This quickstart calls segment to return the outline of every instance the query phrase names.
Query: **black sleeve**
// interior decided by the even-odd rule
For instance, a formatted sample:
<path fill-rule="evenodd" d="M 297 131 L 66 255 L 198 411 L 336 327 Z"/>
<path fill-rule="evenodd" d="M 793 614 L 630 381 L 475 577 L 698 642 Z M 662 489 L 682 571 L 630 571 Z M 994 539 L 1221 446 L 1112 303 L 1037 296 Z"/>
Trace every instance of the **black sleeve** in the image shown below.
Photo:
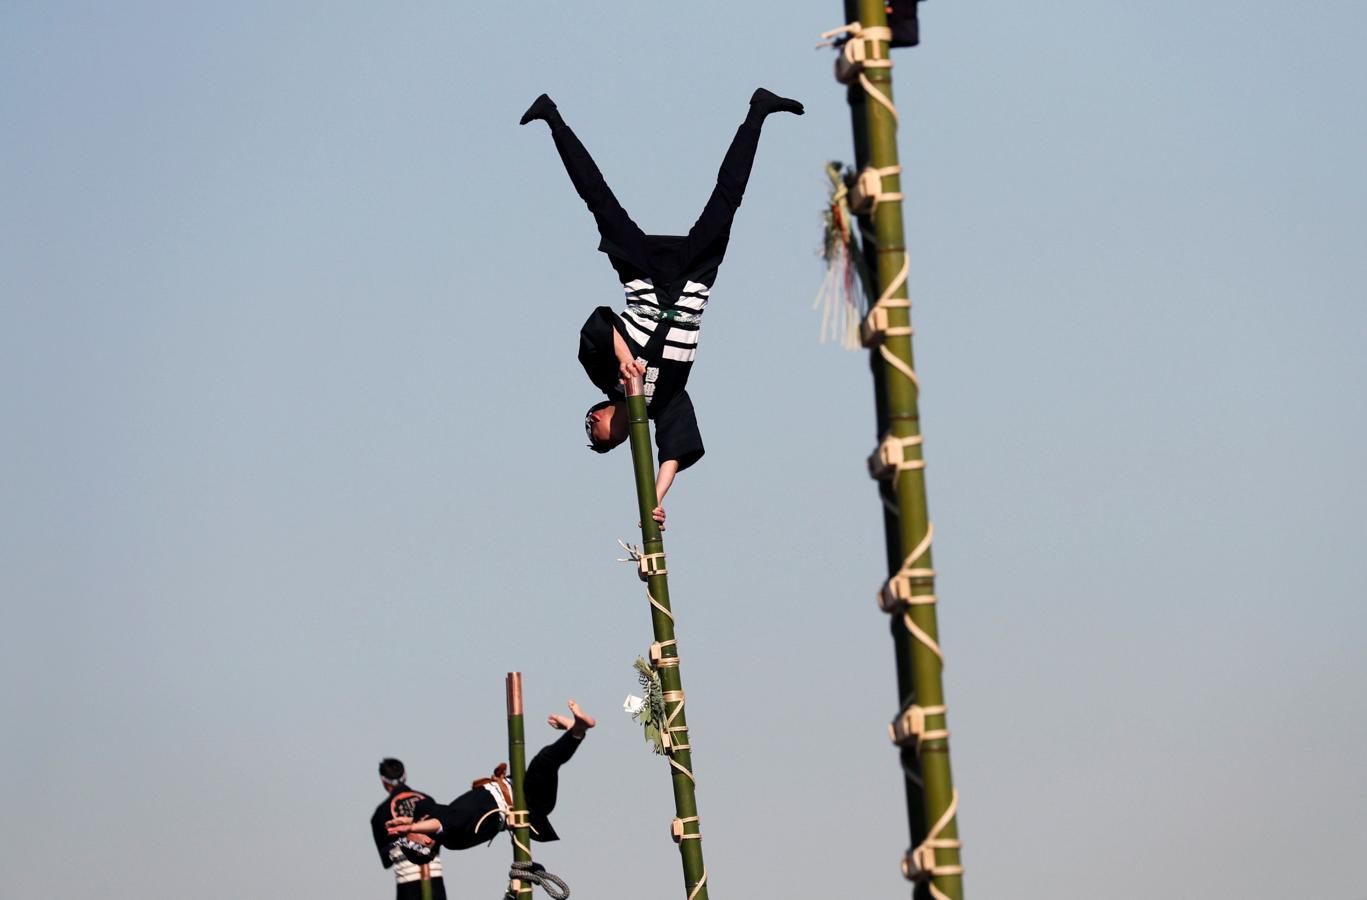
<path fill-rule="evenodd" d="M 701 459 L 705 452 L 691 399 L 686 390 L 676 395 L 656 418 L 656 439 L 659 461 L 674 460 L 678 462 L 679 471 L 685 470 Z"/>
<path fill-rule="evenodd" d="M 614 348 L 613 331 L 621 329 L 620 319 L 609 307 L 603 306 L 595 309 L 581 328 L 579 346 L 578 359 L 591 382 L 608 396 L 614 399 L 622 395 L 617 389 L 620 376 L 620 371 Z"/>
<path fill-rule="evenodd" d="M 395 839 L 387 833 L 386 826 L 388 819 L 388 809 L 384 804 L 376 809 L 371 821 L 372 835 L 384 869 L 390 868 L 393 864 L 388 854 L 388 849 Z"/>

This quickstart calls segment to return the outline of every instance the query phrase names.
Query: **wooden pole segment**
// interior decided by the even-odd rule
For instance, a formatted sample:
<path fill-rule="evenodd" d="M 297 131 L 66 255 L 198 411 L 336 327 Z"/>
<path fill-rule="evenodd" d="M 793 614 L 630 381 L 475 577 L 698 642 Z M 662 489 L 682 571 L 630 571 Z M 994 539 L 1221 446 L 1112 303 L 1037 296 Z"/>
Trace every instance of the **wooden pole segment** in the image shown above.
<path fill-rule="evenodd" d="M 509 829 L 512 838 L 514 862 L 529 862 L 533 859 L 530 850 L 530 829 L 525 816 L 526 804 L 524 783 L 526 762 L 522 691 L 522 677 L 520 672 L 509 672 L 506 677 L 509 775 L 512 787 L 514 817 Z M 530 900 L 533 893 L 533 884 L 516 879 L 511 883 L 509 893 L 522 900 Z"/>

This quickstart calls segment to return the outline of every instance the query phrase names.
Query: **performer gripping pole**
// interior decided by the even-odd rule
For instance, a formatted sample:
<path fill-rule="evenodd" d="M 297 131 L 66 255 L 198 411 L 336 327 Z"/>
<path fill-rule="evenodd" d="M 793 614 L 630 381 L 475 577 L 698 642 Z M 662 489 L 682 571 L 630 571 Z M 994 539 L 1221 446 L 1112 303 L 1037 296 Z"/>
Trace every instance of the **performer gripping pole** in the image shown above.
<path fill-rule="evenodd" d="M 626 307 L 619 315 L 606 306 L 595 309 L 581 329 L 579 359 L 589 379 L 608 398 L 590 408 L 584 420 L 591 450 L 604 454 L 626 440 L 628 422 L 621 380 L 643 374 L 648 417 L 655 422 L 660 465 L 655 494 L 646 515 L 664 522 L 662 502 L 676 475 L 698 461 L 705 454 L 693 405 L 685 387 L 697 352 L 702 317 L 729 242 L 731 226 L 747 185 L 764 120 L 775 112 L 803 113 L 803 105 L 760 88 L 752 95 L 747 116 L 735 135 L 719 169 L 716 185 L 696 222 L 685 236 L 645 235 L 621 206 L 586 149 L 546 94 L 536 98 L 520 122 L 545 121 L 573 186 L 594 217 L 601 238 L 599 250 L 607 255 L 626 292 Z"/>
<path fill-rule="evenodd" d="M 450 850 L 464 850 L 492 840 L 500 831 L 527 828 L 530 832 L 530 840 L 544 842 L 560 839 L 548 818 L 557 803 L 560 768 L 573 757 L 588 731 L 597 723 L 571 699 L 568 704 L 571 715 L 551 714 L 546 721 L 552 728 L 565 732 L 560 738 L 540 750 L 527 767 L 523 783 L 525 796 L 517 798 L 508 777 L 508 763 L 498 764 L 492 776 L 474 781 L 471 789 L 447 804 L 438 804 L 428 798 L 418 801 L 409 816 L 397 816 L 386 823 L 388 834 L 401 836 L 401 847 L 418 857 L 434 854 L 437 845 Z M 510 719 L 510 749 L 522 756 L 520 711 L 518 717 L 518 742 L 514 746 Z M 523 832 L 520 837 L 530 860 L 530 847 Z M 524 878 L 536 882 L 535 872 L 529 872 Z"/>

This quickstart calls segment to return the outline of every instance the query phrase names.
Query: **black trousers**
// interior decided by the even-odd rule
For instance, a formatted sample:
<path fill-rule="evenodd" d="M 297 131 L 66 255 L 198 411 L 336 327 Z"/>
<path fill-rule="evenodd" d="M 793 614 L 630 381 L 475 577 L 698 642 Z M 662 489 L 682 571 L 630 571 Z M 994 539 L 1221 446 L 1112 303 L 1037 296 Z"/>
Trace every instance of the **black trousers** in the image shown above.
<path fill-rule="evenodd" d="M 752 112 L 737 130 L 720 166 L 715 187 L 699 217 L 681 243 L 678 256 L 683 265 L 704 256 L 720 256 L 724 251 L 734 216 L 741 203 L 758 145 L 763 117 Z M 635 223 L 616 199 L 589 153 L 569 126 L 560 121 L 551 127 L 554 143 L 575 190 L 594 216 L 601 237 L 643 263 L 652 258 L 652 241 Z"/>
<path fill-rule="evenodd" d="M 559 769 L 574 755 L 582 741 L 567 732 L 554 742 L 541 749 L 527 766 L 523 786 L 528 811 L 531 816 L 544 818 L 554 810 L 557 801 Z"/>

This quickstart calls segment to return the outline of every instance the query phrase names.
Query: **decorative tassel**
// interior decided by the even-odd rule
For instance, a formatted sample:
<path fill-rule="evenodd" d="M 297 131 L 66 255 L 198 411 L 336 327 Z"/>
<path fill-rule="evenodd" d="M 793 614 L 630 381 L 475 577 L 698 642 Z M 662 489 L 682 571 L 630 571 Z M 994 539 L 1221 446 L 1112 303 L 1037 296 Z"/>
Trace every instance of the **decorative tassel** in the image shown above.
<path fill-rule="evenodd" d="M 860 242 L 848 202 L 849 186 L 854 176 L 837 162 L 829 162 L 824 169 L 831 183 L 831 191 L 823 215 L 823 236 L 822 257 L 826 265 L 826 272 L 812 308 L 821 310 L 820 338 L 822 343 L 837 341 L 846 349 L 858 349 L 861 345 L 859 336 L 860 326 L 868 307 L 868 278 Z"/>

